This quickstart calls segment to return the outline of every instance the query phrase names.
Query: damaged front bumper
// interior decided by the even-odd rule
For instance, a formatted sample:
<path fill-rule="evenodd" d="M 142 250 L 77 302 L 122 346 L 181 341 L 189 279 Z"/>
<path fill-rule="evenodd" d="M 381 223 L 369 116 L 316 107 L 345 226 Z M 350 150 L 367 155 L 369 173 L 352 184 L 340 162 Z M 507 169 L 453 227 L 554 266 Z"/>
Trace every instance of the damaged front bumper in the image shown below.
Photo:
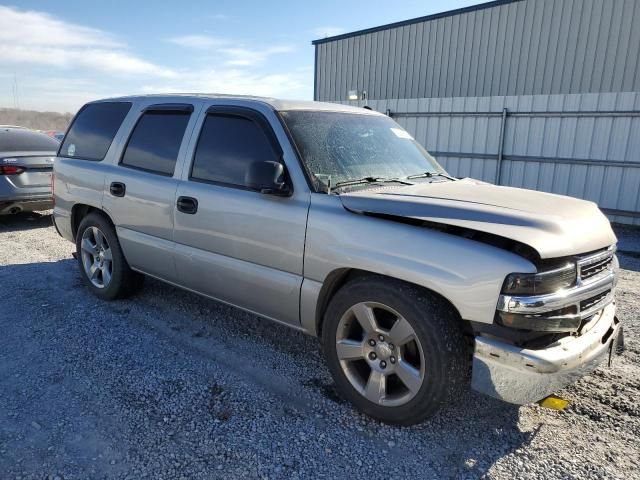
<path fill-rule="evenodd" d="M 606 359 L 615 352 L 622 328 L 615 314 L 615 303 L 610 303 L 590 320 L 589 324 L 579 336 L 565 336 L 550 346 L 542 349 L 529 349 L 515 346 L 497 338 L 486 336 L 476 336 L 473 360 L 472 388 L 480 392 L 510 403 L 523 404 L 535 402 L 574 382 L 581 377 L 591 372 Z"/>

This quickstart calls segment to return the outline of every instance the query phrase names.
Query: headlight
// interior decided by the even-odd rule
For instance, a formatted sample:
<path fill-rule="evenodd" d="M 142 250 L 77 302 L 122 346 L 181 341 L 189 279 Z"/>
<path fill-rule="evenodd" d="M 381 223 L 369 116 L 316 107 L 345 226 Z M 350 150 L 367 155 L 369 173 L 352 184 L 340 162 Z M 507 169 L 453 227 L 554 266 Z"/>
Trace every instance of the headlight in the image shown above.
<path fill-rule="evenodd" d="M 503 285 L 502 293 L 509 295 L 538 295 L 552 293 L 562 289 L 574 286 L 576 281 L 576 263 L 568 263 L 560 267 L 547 271 L 534 274 L 530 273 L 514 273 L 507 276 Z"/>

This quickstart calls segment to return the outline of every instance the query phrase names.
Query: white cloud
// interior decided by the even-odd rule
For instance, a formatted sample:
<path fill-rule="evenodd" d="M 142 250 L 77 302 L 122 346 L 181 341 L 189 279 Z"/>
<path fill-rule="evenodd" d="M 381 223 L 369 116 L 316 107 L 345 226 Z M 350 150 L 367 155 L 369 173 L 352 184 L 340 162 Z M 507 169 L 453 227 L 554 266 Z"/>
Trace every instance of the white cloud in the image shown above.
<path fill-rule="evenodd" d="M 294 51 L 291 45 L 252 45 L 235 40 L 206 35 L 192 35 L 176 36 L 165 40 L 192 50 L 194 63 L 183 61 L 177 66 L 157 64 L 131 52 L 125 44 L 107 32 L 67 22 L 46 13 L 0 6 L 0 106 L 13 105 L 14 100 L 10 93 L 15 82 L 19 85 L 20 107 L 38 110 L 74 111 L 89 100 L 130 94 L 170 92 L 212 92 L 296 98 L 308 98 L 312 95 L 313 73 L 310 69 L 292 68 L 284 70 L 275 57 Z"/>
<path fill-rule="evenodd" d="M 242 47 L 221 48 L 220 52 L 228 56 L 228 58 L 225 63 L 226 65 L 239 67 L 240 66 L 254 66 L 262 64 L 271 56 L 276 54 L 289 53 L 293 51 L 293 47 L 286 45 L 278 45 L 276 46 L 258 49 L 253 49 Z"/>
<path fill-rule="evenodd" d="M 310 72 L 298 72 L 271 74 L 252 73 L 240 68 L 234 69 L 214 69 L 190 72 L 180 76 L 179 83 L 160 82 L 146 85 L 141 89 L 143 93 L 201 92 L 252 95 L 272 97 L 297 98 L 308 96 L 307 87 L 312 84 L 312 80 L 309 76 Z"/>
<path fill-rule="evenodd" d="M 120 75 L 126 74 L 139 75 L 151 75 L 170 78 L 178 75 L 175 71 L 151 63 L 122 51 L 97 48 L 88 48 L 74 49 L 43 46 L 19 45 L 0 45 L 0 62 L 34 64 L 58 68 L 67 68 L 82 67 L 106 73 Z"/>
<path fill-rule="evenodd" d="M 333 26 L 324 26 L 316 28 L 312 31 L 313 35 L 318 38 L 322 38 L 335 36 L 346 32 L 345 28 Z"/>
<path fill-rule="evenodd" d="M 228 40 L 206 35 L 183 35 L 185 36 L 180 36 L 169 38 L 168 41 L 179 46 L 196 49 L 209 49 L 219 47 L 228 44 Z"/>
<path fill-rule="evenodd" d="M 230 39 L 215 37 L 207 35 L 185 35 L 168 38 L 167 41 L 176 45 L 187 48 L 206 51 L 209 55 L 221 57 L 220 59 L 225 65 L 233 67 L 247 67 L 261 65 L 272 55 L 287 53 L 294 51 L 293 47 L 289 45 L 276 45 L 269 47 L 250 47 L 236 41 Z"/>
<path fill-rule="evenodd" d="M 54 47 L 109 47 L 118 48 L 123 46 L 109 35 L 99 30 L 64 22 L 46 13 L 33 11 L 24 11 L 0 5 L 0 44 L 36 45 L 48 45 Z"/>
<path fill-rule="evenodd" d="M 173 70 L 153 64 L 128 52 L 123 44 L 117 41 L 110 35 L 102 31 L 62 21 L 42 12 L 16 10 L 10 7 L 0 6 L 0 63 L 11 64 L 43 65 L 48 67 L 63 68 L 83 67 L 112 74 L 139 75 L 152 75 L 171 78 L 177 74 Z"/>

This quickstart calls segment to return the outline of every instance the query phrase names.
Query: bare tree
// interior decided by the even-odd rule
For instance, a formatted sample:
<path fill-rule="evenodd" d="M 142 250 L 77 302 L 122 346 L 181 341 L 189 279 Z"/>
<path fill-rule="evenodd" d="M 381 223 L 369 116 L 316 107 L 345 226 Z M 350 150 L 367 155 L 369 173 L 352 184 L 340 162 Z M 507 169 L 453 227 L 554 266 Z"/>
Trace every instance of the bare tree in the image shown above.
<path fill-rule="evenodd" d="M 42 112 L 9 108 L 0 108 L 0 125 L 15 125 L 40 130 L 52 130 L 65 131 L 71 121 L 73 114 L 69 113 L 46 112 Z"/>

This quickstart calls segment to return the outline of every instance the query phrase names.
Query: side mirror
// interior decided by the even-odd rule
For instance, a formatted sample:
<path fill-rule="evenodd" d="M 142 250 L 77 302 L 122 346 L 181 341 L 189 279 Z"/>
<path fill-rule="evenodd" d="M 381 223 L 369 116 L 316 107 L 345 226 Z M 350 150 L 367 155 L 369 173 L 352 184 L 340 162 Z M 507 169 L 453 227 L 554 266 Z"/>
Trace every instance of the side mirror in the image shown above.
<path fill-rule="evenodd" d="M 264 194 L 268 194 L 286 196 L 290 194 L 290 189 L 285 180 L 285 172 L 284 167 L 281 163 L 273 161 L 258 161 L 251 163 L 245 175 L 245 184 L 250 188 Z"/>

